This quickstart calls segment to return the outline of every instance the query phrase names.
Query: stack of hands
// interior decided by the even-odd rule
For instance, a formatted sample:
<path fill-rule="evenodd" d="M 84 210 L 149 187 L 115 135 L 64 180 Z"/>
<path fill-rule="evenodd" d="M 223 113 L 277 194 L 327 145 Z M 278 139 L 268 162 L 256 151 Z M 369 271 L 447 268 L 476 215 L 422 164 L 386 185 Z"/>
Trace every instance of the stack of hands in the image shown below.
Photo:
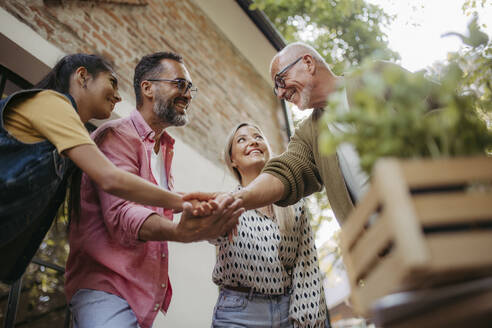
<path fill-rule="evenodd" d="M 218 192 L 214 193 L 195 192 L 195 193 L 182 194 L 183 205 L 181 218 L 177 228 L 180 232 L 184 242 L 192 242 L 202 240 L 209 240 L 228 235 L 230 240 L 237 232 L 237 225 L 239 222 L 239 218 L 245 210 L 242 206 L 242 199 L 233 196 L 231 193 L 222 193 Z"/>

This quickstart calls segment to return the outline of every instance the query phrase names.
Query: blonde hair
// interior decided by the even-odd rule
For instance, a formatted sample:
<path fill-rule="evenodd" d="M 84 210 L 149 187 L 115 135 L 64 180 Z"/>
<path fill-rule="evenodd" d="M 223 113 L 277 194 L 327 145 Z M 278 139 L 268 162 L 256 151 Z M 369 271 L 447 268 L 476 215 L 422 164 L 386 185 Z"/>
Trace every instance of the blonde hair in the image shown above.
<path fill-rule="evenodd" d="M 237 131 L 241 128 L 245 126 L 250 126 L 258 130 L 258 131 L 263 137 L 265 136 L 261 129 L 257 125 L 246 122 L 238 124 L 231 130 L 226 140 L 226 145 L 224 151 L 224 160 L 226 165 L 238 182 L 242 185 L 242 179 L 239 170 L 232 165 L 232 146 L 234 137 Z M 273 212 L 280 230 L 282 232 L 288 231 L 293 229 L 295 222 L 295 215 L 294 210 L 292 206 L 282 207 L 277 206 L 272 204 Z M 268 141 L 264 139 L 270 155 L 272 153 Z M 268 161 L 271 158 L 269 157 L 265 159 Z"/>

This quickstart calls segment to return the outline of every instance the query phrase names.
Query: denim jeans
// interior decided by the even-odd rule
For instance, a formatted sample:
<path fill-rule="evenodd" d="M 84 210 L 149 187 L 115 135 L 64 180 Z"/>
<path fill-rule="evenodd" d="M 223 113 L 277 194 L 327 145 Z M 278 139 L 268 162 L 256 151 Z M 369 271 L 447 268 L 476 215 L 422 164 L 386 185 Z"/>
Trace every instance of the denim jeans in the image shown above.
<path fill-rule="evenodd" d="M 72 298 L 69 305 L 73 318 L 73 328 L 140 328 L 137 321 L 135 314 L 132 310 L 127 302 L 121 297 L 108 293 L 102 291 L 86 289 L 79 289 Z"/>
<path fill-rule="evenodd" d="M 281 328 L 294 327 L 289 319 L 289 311 L 290 293 L 282 295 L 274 296 L 263 295 L 254 293 L 250 295 L 248 293 L 229 290 L 221 287 L 218 300 L 214 309 L 212 324 L 213 328 L 224 327 L 233 328 L 240 327 L 263 328 L 269 327 L 276 328 Z"/>

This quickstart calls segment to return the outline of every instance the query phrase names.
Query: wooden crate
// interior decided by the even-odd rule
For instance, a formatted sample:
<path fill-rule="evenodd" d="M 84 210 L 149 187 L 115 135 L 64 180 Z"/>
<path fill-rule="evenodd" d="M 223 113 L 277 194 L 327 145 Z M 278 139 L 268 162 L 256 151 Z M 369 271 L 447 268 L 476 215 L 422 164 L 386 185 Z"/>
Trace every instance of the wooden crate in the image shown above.
<path fill-rule="evenodd" d="M 410 160 L 382 159 L 376 164 L 368 193 L 353 211 L 343 226 L 341 236 L 341 246 L 352 290 L 351 298 L 356 311 L 363 315 L 369 315 L 372 302 L 385 295 L 398 291 L 413 290 L 492 274 L 492 158 L 488 157 L 429 160 Z"/>

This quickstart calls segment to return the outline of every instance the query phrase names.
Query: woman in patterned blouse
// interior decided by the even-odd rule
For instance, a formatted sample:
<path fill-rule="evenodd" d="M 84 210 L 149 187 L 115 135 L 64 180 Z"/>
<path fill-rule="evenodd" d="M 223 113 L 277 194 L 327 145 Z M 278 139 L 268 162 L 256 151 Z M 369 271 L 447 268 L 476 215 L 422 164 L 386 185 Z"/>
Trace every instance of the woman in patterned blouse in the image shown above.
<path fill-rule="evenodd" d="M 245 212 L 240 218 L 236 236 L 229 238 L 225 237 L 212 241 L 219 249 L 212 279 L 221 289 L 214 311 L 212 327 L 329 327 L 328 313 L 317 258 L 313 236 L 302 202 L 286 208 L 271 206 Z M 253 124 L 241 123 L 233 129 L 228 139 L 224 154 L 225 162 L 240 184 L 239 188 L 247 185 L 258 176 L 270 156 L 270 149 L 260 129 Z"/>

